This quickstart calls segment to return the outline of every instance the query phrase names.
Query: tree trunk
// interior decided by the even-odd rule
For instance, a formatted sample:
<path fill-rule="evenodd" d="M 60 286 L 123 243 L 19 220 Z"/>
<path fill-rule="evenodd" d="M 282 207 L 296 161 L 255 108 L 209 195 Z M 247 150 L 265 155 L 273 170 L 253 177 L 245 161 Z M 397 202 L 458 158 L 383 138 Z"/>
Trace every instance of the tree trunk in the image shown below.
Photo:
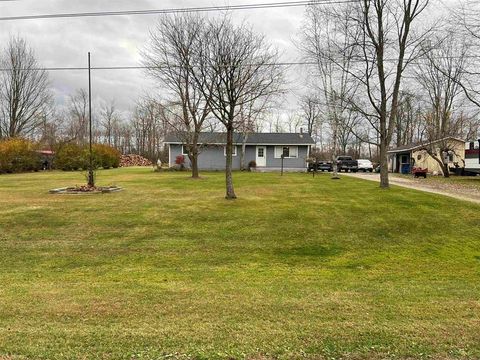
<path fill-rule="evenodd" d="M 192 178 L 199 178 L 198 159 L 198 153 L 196 150 L 191 154 L 190 158 L 192 175 Z"/>
<path fill-rule="evenodd" d="M 385 137 L 381 137 L 380 142 L 380 188 L 389 188 L 388 166 L 387 150 L 387 145 Z"/>
<path fill-rule="evenodd" d="M 189 151 L 189 155 L 191 164 L 192 178 L 197 179 L 199 178 L 198 159 L 199 150 L 198 147 L 198 138 L 199 130 L 198 132 L 196 128 L 194 135 L 191 139 L 191 142 Z"/>
<path fill-rule="evenodd" d="M 448 163 L 444 163 L 442 158 L 440 154 L 440 158 L 435 155 L 436 154 L 434 151 L 430 150 L 426 150 L 429 155 L 437 162 L 442 170 L 443 174 L 443 175 L 445 178 L 449 178 L 450 176 L 449 168 L 448 167 Z"/>
<path fill-rule="evenodd" d="M 233 135 L 233 126 L 229 126 L 227 129 L 227 133 L 226 156 L 226 194 L 225 198 L 229 200 L 236 199 L 236 196 L 234 190 L 232 174 L 232 167 Z"/>
<path fill-rule="evenodd" d="M 451 177 L 450 176 L 449 167 L 448 168 L 448 163 L 444 163 L 442 167 L 444 177 L 447 178 Z"/>

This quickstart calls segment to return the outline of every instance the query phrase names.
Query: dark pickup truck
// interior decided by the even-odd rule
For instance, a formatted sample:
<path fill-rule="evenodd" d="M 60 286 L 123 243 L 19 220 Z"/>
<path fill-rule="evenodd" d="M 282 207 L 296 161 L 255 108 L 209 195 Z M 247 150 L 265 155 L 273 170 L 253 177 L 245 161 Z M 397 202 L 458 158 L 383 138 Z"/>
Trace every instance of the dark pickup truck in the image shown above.
<path fill-rule="evenodd" d="M 342 170 L 346 172 L 352 171 L 350 172 L 357 172 L 358 170 L 358 162 L 355 160 L 350 156 L 338 156 L 336 160 L 337 164 L 337 169 L 340 173 Z"/>
<path fill-rule="evenodd" d="M 314 161 L 316 160 L 312 160 L 308 162 L 308 172 L 317 171 L 326 171 L 330 172 L 333 171 L 333 167 L 332 162 L 323 160 Z"/>

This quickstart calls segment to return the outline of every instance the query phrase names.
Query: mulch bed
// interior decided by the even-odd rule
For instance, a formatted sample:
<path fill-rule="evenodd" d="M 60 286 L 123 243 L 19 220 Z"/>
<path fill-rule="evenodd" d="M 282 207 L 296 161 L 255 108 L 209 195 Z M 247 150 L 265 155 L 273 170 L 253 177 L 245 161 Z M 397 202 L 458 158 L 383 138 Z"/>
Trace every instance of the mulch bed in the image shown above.
<path fill-rule="evenodd" d="M 91 187 L 84 185 L 83 186 L 67 187 L 49 190 L 49 194 L 76 194 L 80 195 L 85 194 L 93 194 L 110 193 L 117 192 L 122 190 L 122 188 L 116 186 L 96 187 L 98 186 Z"/>

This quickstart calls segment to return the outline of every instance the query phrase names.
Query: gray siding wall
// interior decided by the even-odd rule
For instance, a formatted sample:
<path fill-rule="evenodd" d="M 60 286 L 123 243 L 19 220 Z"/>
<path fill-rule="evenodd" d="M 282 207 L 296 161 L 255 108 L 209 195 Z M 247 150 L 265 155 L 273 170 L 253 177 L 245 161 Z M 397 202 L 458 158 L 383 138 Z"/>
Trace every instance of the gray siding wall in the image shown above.
<path fill-rule="evenodd" d="M 306 168 L 306 159 L 308 155 L 308 146 L 304 146 L 298 145 L 298 158 L 284 158 L 284 168 Z M 266 166 L 270 168 L 281 168 L 281 158 L 275 158 L 275 146 L 267 146 L 267 162 Z"/>
<path fill-rule="evenodd" d="M 198 160 L 200 170 L 225 170 L 225 159 L 223 146 L 211 146 L 209 147 L 203 148 Z M 308 153 L 308 146 L 299 145 L 298 148 L 298 158 L 290 158 L 284 159 L 284 168 L 306 168 L 306 160 Z M 281 158 L 276 159 L 274 156 L 275 146 L 271 145 L 266 145 L 267 149 L 266 168 L 281 168 Z M 175 163 L 176 156 L 181 155 L 182 145 L 170 144 L 170 157 L 169 162 L 172 167 Z M 247 145 L 245 155 L 245 164 L 248 166 L 249 161 L 256 160 L 256 145 Z M 237 156 L 233 156 L 233 170 L 240 170 L 241 145 L 237 145 Z M 185 165 L 190 168 L 190 162 L 187 155 L 185 158 Z"/>
<path fill-rule="evenodd" d="M 202 148 L 201 152 L 198 157 L 198 165 L 200 170 L 224 170 L 225 168 L 226 157 L 224 155 L 224 150 L 223 146 L 211 146 Z M 170 144 L 170 164 L 172 167 L 175 163 L 176 156 L 177 156 L 182 154 L 182 145 Z M 237 156 L 233 156 L 233 169 L 237 170 L 240 169 L 240 158 L 241 146 L 237 146 Z M 190 168 L 190 161 L 188 157 L 189 156 L 185 156 L 185 166 Z"/>

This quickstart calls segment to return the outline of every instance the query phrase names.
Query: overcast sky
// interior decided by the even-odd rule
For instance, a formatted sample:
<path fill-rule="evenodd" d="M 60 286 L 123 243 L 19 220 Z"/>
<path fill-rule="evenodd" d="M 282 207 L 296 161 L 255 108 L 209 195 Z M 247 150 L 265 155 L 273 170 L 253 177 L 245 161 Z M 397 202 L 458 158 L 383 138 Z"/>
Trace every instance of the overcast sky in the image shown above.
<path fill-rule="evenodd" d="M 17 35 L 26 38 L 30 46 L 34 49 L 40 64 L 46 67 L 86 66 L 88 50 L 92 53 L 92 66 L 120 66 L 139 65 L 140 61 L 139 51 L 147 41 L 149 29 L 155 25 L 159 15 L 127 16 L 4 21 L 0 23 L 0 42 L 4 45 L 10 36 Z M 18 0 L 0 2 L 0 17 L 8 16 L 74 12 L 157 9 L 253 3 L 259 1 L 233 0 L 227 1 L 217 0 L 110 0 L 106 1 L 86 0 Z M 277 46 L 282 53 L 282 58 L 287 61 L 298 59 L 298 54 L 291 40 L 297 35 L 305 8 L 299 7 L 235 11 L 235 19 L 244 19 L 251 23 L 254 29 L 265 34 L 271 42 Z M 132 108 L 136 99 L 145 92 L 151 93 L 156 87 L 141 70 L 104 71 L 100 70 L 93 72 L 93 87 L 94 97 L 97 103 L 102 99 L 109 100 L 114 98 L 120 110 L 127 110 Z M 79 88 L 87 87 L 86 71 L 51 71 L 50 76 L 57 104 L 63 104 L 69 95 Z M 266 0 L 261 3 L 275 1 Z"/>
<path fill-rule="evenodd" d="M 92 66 L 131 66 L 140 65 L 140 52 L 149 38 L 149 30 L 155 25 L 159 15 L 136 15 L 131 16 L 90 17 L 59 19 L 0 21 L 0 44 L 4 46 L 9 37 L 16 35 L 24 37 L 35 51 L 40 64 L 46 67 L 81 67 L 87 65 L 87 51 L 92 52 Z M 16 0 L 10 1 L 0 0 L 0 17 L 11 16 L 55 13 L 157 9 L 275 2 L 276 0 L 109 0 L 104 1 L 92 0 Z M 293 7 L 235 11 L 234 20 L 245 20 L 251 24 L 255 30 L 264 34 L 282 52 L 282 61 L 295 61 L 301 59 L 293 42 L 298 35 L 303 19 L 305 7 Z M 133 109 L 136 100 L 143 94 L 158 91 L 142 70 L 95 70 L 93 74 L 93 91 L 95 104 L 115 99 L 118 108 L 124 112 Z M 80 88 L 87 88 L 87 75 L 85 71 L 51 71 L 50 77 L 57 104 L 62 105 L 68 100 L 68 96 Z M 302 91 L 307 72 L 305 68 L 297 67 L 288 70 L 291 91 L 285 106 L 286 109 L 295 107 L 296 95 Z M 427 14 L 438 14 L 440 8 L 447 9 L 459 0 L 431 0 L 442 6 L 430 6 Z"/>

